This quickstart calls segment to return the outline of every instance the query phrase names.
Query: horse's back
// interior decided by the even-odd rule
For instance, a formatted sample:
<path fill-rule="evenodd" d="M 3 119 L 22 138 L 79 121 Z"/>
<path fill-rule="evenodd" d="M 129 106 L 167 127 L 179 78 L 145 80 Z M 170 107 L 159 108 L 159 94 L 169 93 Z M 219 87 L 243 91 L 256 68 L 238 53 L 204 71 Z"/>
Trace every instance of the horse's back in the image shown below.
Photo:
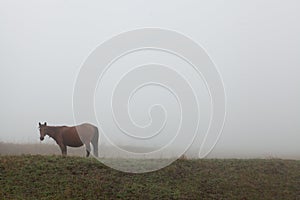
<path fill-rule="evenodd" d="M 97 127 L 89 123 L 83 123 L 75 127 L 81 126 L 93 128 L 95 128 Z"/>
<path fill-rule="evenodd" d="M 95 131 L 97 128 L 97 127 L 91 124 L 87 123 L 82 123 L 84 124 L 81 124 L 77 126 L 75 126 L 77 132 L 80 138 L 83 143 L 89 143 L 92 139 L 94 137 Z"/>

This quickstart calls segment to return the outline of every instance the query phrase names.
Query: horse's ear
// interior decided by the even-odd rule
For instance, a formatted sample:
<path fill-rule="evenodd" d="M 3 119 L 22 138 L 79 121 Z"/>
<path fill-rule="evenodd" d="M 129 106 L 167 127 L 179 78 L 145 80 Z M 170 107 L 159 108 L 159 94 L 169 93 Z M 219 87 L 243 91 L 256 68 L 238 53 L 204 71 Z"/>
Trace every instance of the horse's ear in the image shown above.
<path fill-rule="evenodd" d="M 41 123 L 39 121 L 39 126 L 41 126 Z"/>
<path fill-rule="evenodd" d="M 47 123 L 45 121 L 44 125 L 47 126 Z"/>

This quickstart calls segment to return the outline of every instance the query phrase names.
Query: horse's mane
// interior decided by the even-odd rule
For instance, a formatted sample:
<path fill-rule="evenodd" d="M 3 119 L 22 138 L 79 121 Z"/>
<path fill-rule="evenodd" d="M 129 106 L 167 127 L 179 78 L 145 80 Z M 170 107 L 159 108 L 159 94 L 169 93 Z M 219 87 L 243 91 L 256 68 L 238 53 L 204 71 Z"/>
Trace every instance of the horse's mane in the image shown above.
<path fill-rule="evenodd" d="M 45 126 L 48 128 L 57 128 L 68 127 L 64 125 L 62 126 Z"/>
<path fill-rule="evenodd" d="M 66 126 L 46 126 L 45 128 L 48 130 L 56 130 L 61 128 L 68 127 Z"/>

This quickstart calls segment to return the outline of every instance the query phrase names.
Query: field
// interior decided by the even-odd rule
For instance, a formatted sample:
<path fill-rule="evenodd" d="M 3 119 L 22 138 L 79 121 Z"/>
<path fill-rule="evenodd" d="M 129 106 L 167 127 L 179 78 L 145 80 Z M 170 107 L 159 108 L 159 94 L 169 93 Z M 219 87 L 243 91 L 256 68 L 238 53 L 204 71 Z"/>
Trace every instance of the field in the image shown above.
<path fill-rule="evenodd" d="M 226 159 L 214 159 L 192 160 L 182 159 L 178 160 L 171 165 L 158 171 L 141 174 L 123 173 L 107 167 L 96 160 L 92 158 L 87 158 L 71 156 L 64 158 L 57 155 L 22 155 L 14 156 L 10 155 L 0 156 L 0 199 L 300 199 L 300 161 L 272 159 L 256 159 L 248 160 Z"/>

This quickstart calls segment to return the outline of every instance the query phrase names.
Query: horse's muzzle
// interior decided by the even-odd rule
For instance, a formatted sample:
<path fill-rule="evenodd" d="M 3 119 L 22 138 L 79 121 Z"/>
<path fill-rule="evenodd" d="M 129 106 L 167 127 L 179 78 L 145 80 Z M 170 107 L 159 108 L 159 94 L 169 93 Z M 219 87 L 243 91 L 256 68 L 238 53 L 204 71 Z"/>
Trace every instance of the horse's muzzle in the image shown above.
<path fill-rule="evenodd" d="M 43 141 L 44 139 L 44 137 L 40 137 L 40 140 Z"/>

